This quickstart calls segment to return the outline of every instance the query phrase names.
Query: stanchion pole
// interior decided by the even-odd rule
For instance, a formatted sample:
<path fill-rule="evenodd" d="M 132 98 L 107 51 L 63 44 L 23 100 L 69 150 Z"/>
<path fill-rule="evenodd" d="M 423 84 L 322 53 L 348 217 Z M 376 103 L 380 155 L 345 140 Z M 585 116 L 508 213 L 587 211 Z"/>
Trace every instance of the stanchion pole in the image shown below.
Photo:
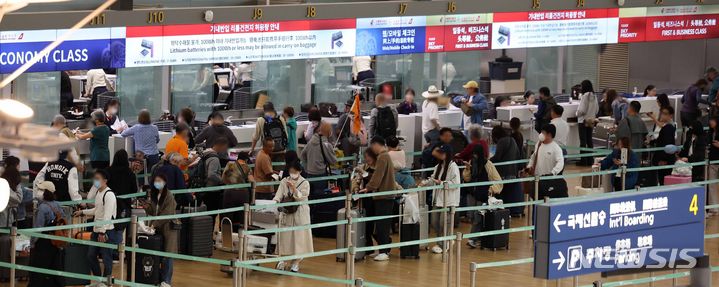
<path fill-rule="evenodd" d="M 137 235 L 138 223 L 138 219 L 137 215 L 132 215 L 131 218 L 130 230 L 131 240 L 131 247 L 133 247 L 130 258 L 130 266 L 136 266 L 136 253 L 134 248 L 137 248 Z M 135 282 L 135 278 L 136 276 L 135 272 L 135 268 L 130 268 L 130 282 Z"/>
<path fill-rule="evenodd" d="M 593 287 L 602 287 L 603 283 L 601 280 L 598 280 L 593 282 Z"/>
<path fill-rule="evenodd" d="M 538 200 L 539 194 L 540 177 L 539 175 L 535 175 L 534 188 L 534 195 L 533 200 Z M 536 205 L 535 204 L 531 204 L 531 211 L 529 215 L 528 213 L 528 222 L 529 222 L 528 226 L 534 226 L 534 225 L 531 220 L 533 220 L 536 207 Z M 530 239 L 534 238 L 533 237 L 533 232 L 530 231 L 529 236 Z"/>
<path fill-rule="evenodd" d="M 362 287 L 364 286 L 364 282 L 362 278 L 358 278 L 354 280 L 354 286 L 357 287 Z"/>
<path fill-rule="evenodd" d="M 352 236 L 352 216 L 351 212 L 352 204 L 352 193 L 347 191 L 345 199 L 345 218 L 347 222 L 345 225 L 345 241 L 344 243 L 347 250 L 345 254 L 346 272 L 346 279 L 350 282 L 354 280 L 353 275 L 353 267 L 354 260 Z"/>
<path fill-rule="evenodd" d="M 239 266 L 239 259 L 232 261 L 231 266 L 233 269 L 233 275 L 232 273 L 233 279 L 233 287 L 239 287 L 239 281 L 240 274 L 238 266 Z"/>
<path fill-rule="evenodd" d="M 579 278 L 578 276 L 574 276 L 573 279 L 573 287 L 578 287 L 579 285 Z"/>
<path fill-rule="evenodd" d="M 675 276 L 672 280 L 672 287 L 676 287 L 678 283 L 678 278 L 676 277 Z M 677 269 L 673 269 L 672 273 L 675 274 L 677 273 Z"/>
<path fill-rule="evenodd" d="M 246 249 L 247 241 L 247 236 L 246 232 L 248 231 L 251 220 L 250 217 L 251 212 L 251 208 L 249 203 L 245 203 L 243 206 L 244 214 L 243 231 L 239 238 L 240 242 L 239 251 L 239 260 L 243 261 L 247 260 L 247 247 Z M 240 273 L 240 286 L 246 286 L 247 274 L 247 270 L 241 266 L 237 266 Z M 254 191 L 253 196 L 254 198 Z"/>
<path fill-rule="evenodd" d="M 114 281 L 112 275 L 113 274 L 109 274 L 108 276 L 107 274 L 106 281 L 106 286 L 111 286 L 109 287 L 113 286 Z"/>
<path fill-rule="evenodd" d="M 626 185 L 627 169 L 626 165 L 622 165 L 621 174 L 622 183 L 621 190 L 622 191 L 626 190 Z"/>
<path fill-rule="evenodd" d="M 124 240 L 119 243 L 118 248 L 118 260 L 120 264 L 120 279 L 123 281 L 127 280 L 126 279 L 126 272 L 125 267 L 126 269 L 125 260 L 125 244 Z M 134 266 L 130 266 L 130 268 L 134 268 Z"/>
<path fill-rule="evenodd" d="M 460 281 L 461 273 L 460 265 L 461 267 L 461 251 L 462 233 L 457 231 L 454 246 L 456 254 L 455 255 L 455 266 L 454 266 L 456 274 L 455 279 L 455 286 L 459 287 L 461 285 Z"/>
<path fill-rule="evenodd" d="M 471 265 L 470 266 L 469 270 L 470 274 L 470 287 L 476 287 L 476 278 L 477 264 L 473 262 L 469 264 Z"/>
<path fill-rule="evenodd" d="M 16 283 L 16 270 L 15 266 L 16 262 L 16 248 L 17 232 L 17 228 L 15 227 L 11 227 L 10 238 L 11 236 L 10 247 L 10 262 L 12 265 L 10 269 L 10 278 L 10 282 L 9 283 L 10 287 L 15 287 Z"/>
<path fill-rule="evenodd" d="M 447 219 L 447 215 L 448 217 L 447 210 L 442 211 L 441 221 L 443 229 L 442 230 L 442 236 L 447 236 L 448 232 Z M 447 206 L 447 196 L 449 183 L 445 181 L 443 183 L 442 194 L 443 192 L 442 209 L 446 209 Z M 447 252 L 445 252 L 448 247 L 448 241 L 443 239 L 442 244 L 443 253 L 442 251 L 442 263 L 447 263 Z"/>
<path fill-rule="evenodd" d="M 653 279 L 655 274 L 654 272 L 650 272 L 650 278 L 652 278 L 652 281 L 649 282 L 649 286 L 651 287 L 655 287 L 653 286 L 655 285 Z"/>
<path fill-rule="evenodd" d="M 708 156 L 706 158 L 706 162 L 704 170 L 704 180 L 710 180 L 709 178 L 710 160 Z M 705 191 L 708 192 L 710 187 L 710 184 L 705 184 L 704 187 L 705 187 Z"/>

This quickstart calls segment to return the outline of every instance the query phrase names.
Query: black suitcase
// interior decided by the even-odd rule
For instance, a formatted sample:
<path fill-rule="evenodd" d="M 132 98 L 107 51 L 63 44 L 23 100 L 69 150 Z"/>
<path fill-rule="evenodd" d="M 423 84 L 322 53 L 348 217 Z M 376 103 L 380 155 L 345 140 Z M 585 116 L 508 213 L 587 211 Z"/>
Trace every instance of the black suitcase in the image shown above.
<path fill-rule="evenodd" d="M 400 241 L 402 242 L 415 241 L 420 239 L 420 226 L 419 222 L 414 224 L 401 224 L 400 229 Z M 412 245 L 404 246 L 400 247 L 400 258 L 405 259 L 420 259 L 419 252 L 420 247 L 417 243 L 416 245 Z"/>
<path fill-rule="evenodd" d="M 484 225 L 482 231 L 484 232 L 488 231 L 508 229 L 510 225 L 510 211 L 507 209 L 500 209 L 496 210 L 489 210 L 484 214 L 483 223 Z M 480 237 L 481 247 L 483 250 L 484 248 L 495 250 L 502 248 L 509 249 L 509 233 L 501 234 Z"/>
<path fill-rule="evenodd" d="M 135 272 L 135 282 L 145 284 L 156 285 L 160 283 L 160 271 L 161 257 L 153 255 L 141 253 L 136 253 L 136 259 L 134 268 Z M 138 235 L 136 242 L 139 248 L 157 251 L 163 251 L 164 240 L 162 235 L 155 234 L 157 235 Z M 128 277 L 130 279 L 130 271 L 132 267 L 127 267 Z M 128 266 L 130 263 L 128 260 Z"/>
<path fill-rule="evenodd" d="M 182 226 L 178 238 L 179 242 L 178 247 L 178 252 L 187 255 L 205 257 L 209 257 L 212 255 L 213 247 L 213 241 L 212 237 L 214 230 L 213 221 L 211 216 L 196 216 L 198 217 L 184 218 L 181 219 Z M 182 207 L 180 212 L 185 213 L 201 212 L 207 210 L 206 206 L 202 205 L 201 206 L 189 207 Z"/>
<path fill-rule="evenodd" d="M 89 246 L 88 245 L 72 244 L 68 244 L 64 249 L 64 271 L 74 273 L 90 275 L 91 271 L 87 258 Z M 91 281 L 72 277 L 65 277 L 65 286 L 89 285 Z"/>
<path fill-rule="evenodd" d="M 328 202 L 312 205 L 310 208 L 311 223 L 315 224 L 319 223 L 332 222 L 337 220 L 337 215 L 340 209 L 344 208 L 344 201 L 339 200 L 337 201 Z M 329 227 L 314 228 L 312 231 L 314 237 L 329 238 L 336 238 L 336 226 L 327 226 Z M 333 193 L 318 195 L 311 195 L 310 200 L 330 198 L 333 197 L 344 197 L 343 191 L 338 193 Z"/>

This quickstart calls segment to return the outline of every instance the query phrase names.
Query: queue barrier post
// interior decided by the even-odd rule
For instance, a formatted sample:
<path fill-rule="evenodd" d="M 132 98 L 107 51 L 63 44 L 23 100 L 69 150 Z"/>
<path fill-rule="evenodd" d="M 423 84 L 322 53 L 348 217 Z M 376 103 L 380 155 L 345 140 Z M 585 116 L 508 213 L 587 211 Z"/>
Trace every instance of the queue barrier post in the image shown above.
<path fill-rule="evenodd" d="M 710 159 L 709 159 L 708 155 L 706 158 L 706 162 L 704 170 L 704 180 L 709 180 L 709 179 Z M 707 185 L 704 185 L 706 192 L 709 192 L 710 188 L 710 184 L 705 184 Z M 708 194 L 707 197 L 705 198 L 708 198 Z"/>
<path fill-rule="evenodd" d="M 672 280 L 672 287 L 676 287 L 678 283 L 678 278 L 676 277 L 675 276 Z M 673 269 L 673 274 L 676 274 L 677 273 L 677 269 Z"/>
<path fill-rule="evenodd" d="M 17 232 L 17 228 L 13 226 L 10 231 L 10 235 L 11 239 L 10 242 L 10 262 L 12 265 L 11 269 L 10 267 L 9 286 L 11 287 L 15 287 L 16 283 L 16 270 L 15 266 L 16 262 L 16 248 Z"/>
<path fill-rule="evenodd" d="M 345 218 L 347 221 L 344 232 L 345 234 L 345 240 L 344 244 L 348 251 L 345 254 L 346 279 L 351 282 L 354 276 L 353 272 L 354 266 L 354 255 L 352 252 L 353 247 L 352 238 L 352 217 L 351 213 L 352 203 L 352 192 L 346 192 L 345 201 Z"/>
<path fill-rule="evenodd" d="M 447 215 L 448 217 L 447 211 L 443 210 L 441 216 L 442 236 L 447 236 L 448 232 L 447 219 L 448 221 Z M 449 183 L 447 182 L 443 182 L 442 193 L 442 208 L 446 209 L 447 205 L 447 195 Z M 448 245 L 446 240 L 442 241 L 442 246 L 443 250 L 441 260 L 442 264 L 447 262 L 447 252 L 445 252 Z"/>
<path fill-rule="evenodd" d="M 603 283 L 601 280 L 598 280 L 593 282 L 593 287 L 602 287 Z"/>
<path fill-rule="evenodd" d="M 622 165 L 621 174 L 622 184 L 621 189 L 622 191 L 626 190 L 626 182 L 627 172 L 627 168 L 626 164 L 624 164 Z"/>
<path fill-rule="evenodd" d="M 108 274 L 106 278 L 105 279 L 105 285 L 108 286 L 113 286 L 113 280 L 114 282 L 112 275 L 113 274 Z"/>
<path fill-rule="evenodd" d="M 244 213 L 243 232 L 239 237 L 240 243 L 239 248 L 239 260 L 243 261 L 247 260 L 247 236 L 246 232 L 249 230 L 251 210 L 249 203 L 245 203 L 243 207 Z M 242 266 L 238 266 L 239 276 L 240 281 L 238 285 L 244 287 L 247 283 L 246 284 L 248 270 Z M 254 184 L 252 184 L 252 196 L 254 201 L 254 194 L 255 196 L 254 188 Z"/>
<path fill-rule="evenodd" d="M 125 260 L 125 243 L 123 239 L 118 245 L 118 260 L 120 264 L 120 279 L 125 282 L 126 276 L 126 269 L 125 271 L 126 265 L 124 264 Z M 134 269 L 134 266 L 129 267 Z"/>
<path fill-rule="evenodd" d="M 477 267 L 477 263 L 472 262 L 471 261 L 469 270 L 470 274 L 470 287 L 476 287 L 476 277 Z"/>
<path fill-rule="evenodd" d="M 230 266 L 233 268 L 232 279 L 233 277 L 233 282 L 232 286 L 234 287 L 238 287 L 239 285 L 239 279 L 240 275 L 239 268 L 239 259 L 232 261 L 232 265 Z"/>
<path fill-rule="evenodd" d="M 539 195 L 540 177 L 540 176 L 535 174 L 534 183 L 534 195 L 533 200 L 538 200 Z M 529 206 L 528 207 L 528 211 L 531 206 L 531 211 L 528 215 L 528 222 L 527 226 L 530 226 L 535 225 L 530 221 L 534 218 L 534 214 L 536 206 L 537 205 L 531 204 L 533 205 Z M 533 232 L 529 232 L 529 238 L 532 239 L 533 237 Z"/>
<path fill-rule="evenodd" d="M 137 215 L 132 215 L 131 218 L 130 231 L 131 239 L 131 247 L 133 247 L 130 258 L 130 266 L 132 267 L 136 266 L 136 253 L 134 248 L 137 248 L 137 235 L 138 223 L 138 219 Z M 135 268 L 130 268 L 130 282 L 135 282 L 136 275 L 135 272 Z"/>
<path fill-rule="evenodd" d="M 358 278 L 354 280 L 354 286 L 357 287 L 363 287 L 364 285 L 364 280 L 362 278 Z"/>
<path fill-rule="evenodd" d="M 455 286 L 459 287 L 460 285 L 461 287 L 461 268 L 460 270 L 461 262 L 461 251 L 462 233 L 457 231 L 454 246 L 456 254 L 455 255 L 455 267 L 454 265 L 455 271 Z"/>

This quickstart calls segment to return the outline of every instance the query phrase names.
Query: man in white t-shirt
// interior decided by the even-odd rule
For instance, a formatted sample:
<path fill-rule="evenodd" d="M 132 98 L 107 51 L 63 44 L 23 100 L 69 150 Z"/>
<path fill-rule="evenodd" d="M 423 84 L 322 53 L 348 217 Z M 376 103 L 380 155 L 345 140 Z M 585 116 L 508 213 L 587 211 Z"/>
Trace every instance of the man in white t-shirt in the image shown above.
<path fill-rule="evenodd" d="M 538 142 L 527 166 L 528 170 L 534 169 L 534 175 L 541 176 L 555 176 L 561 174 L 564 169 L 564 158 L 562 149 L 554 140 L 556 133 L 556 127 L 550 123 L 541 128 L 541 132 L 538 137 Z M 539 199 L 549 196 L 550 198 L 567 197 L 567 185 L 564 179 L 556 180 L 540 180 L 539 189 Z M 531 197 L 534 194 L 530 193 Z"/>
<path fill-rule="evenodd" d="M 437 102 L 439 97 L 443 96 L 443 91 L 437 89 L 437 86 L 431 85 L 422 95 L 425 99 L 422 105 L 422 133 L 426 135 L 429 131 L 438 131 L 441 126 L 439 120 L 438 106 Z"/>
<path fill-rule="evenodd" d="M 563 116 L 564 108 L 560 105 L 554 105 L 550 111 L 550 115 L 551 119 L 550 124 L 554 125 L 556 129 L 556 135 L 554 141 L 562 147 L 563 153 L 566 156 L 566 149 L 569 131 L 569 127 L 567 122 L 563 119 L 562 114 Z"/>

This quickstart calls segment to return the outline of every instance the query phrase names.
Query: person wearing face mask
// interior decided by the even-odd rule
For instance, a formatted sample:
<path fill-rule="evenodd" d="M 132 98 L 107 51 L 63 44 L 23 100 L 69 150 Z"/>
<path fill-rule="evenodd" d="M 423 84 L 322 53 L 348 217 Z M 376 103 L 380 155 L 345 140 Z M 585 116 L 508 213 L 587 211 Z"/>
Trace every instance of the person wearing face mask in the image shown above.
<path fill-rule="evenodd" d="M 80 140 L 90 139 L 90 159 L 92 168 L 97 169 L 103 169 L 108 167 L 110 162 L 110 155 L 108 143 L 111 132 L 109 127 L 105 123 L 105 115 L 101 110 L 97 110 L 91 113 L 91 118 L 93 119 L 95 126 L 90 132 L 86 133 L 76 134 L 76 137 Z"/>
<path fill-rule="evenodd" d="M 564 158 L 562 149 L 554 140 L 556 133 L 556 127 L 551 124 L 547 124 L 540 130 L 541 132 L 538 136 L 538 140 L 533 153 L 527 166 L 527 173 L 540 176 L 558 175 L 562 173 L 564 169 Z M 568 197 L 566 182 L 564 179 L 554 179 L 552 180 L 541 180 L 539 186 L 538 198 L 541 199 L 548 195 L 551 198 L 564 197 Z M 534 192 L 529 194 L 534 197 Z"/>
<path fill-rule="evenodd" d="M 108 175 L 105 170 L 99 169 L 95 171 L 93 179 L 93 186 L 98 190 L 94 198 L 94 208 L 75 211 L 74 216 L 93 216 L 96 222 L 110 221 L 116 218 L 116 207 L 117 199 L 113 191 L 107 185 Z M 113 266 L 113 250 L 108 248 L 103 248 L 95 246 L 89 246 L 88 250 L 87 259 L 91 268 L 91 273 L 95 276 L 99 276 L 104 278 L 112 274 Z M 122 233 L 118 233 L 114 228 L 114 224 L 108 223 L 93 226 L 93 231 L 91 236 L 91 240 L 96 242 L 112 244 L 118 244 L 122 239 Z M 100 265 L 98 259 L 99 254 L 103 260 L 104 269 L 100 270 Z M 97 287 L 107 287 L 103 282 L 97 282 L 92 286 Z"/>
<path fill-rule="evenodd" d="M 310 192 L 310 185 L 308 181 L 301 176 L 302 168 L 296 162 L 293 166 L 289 167 L 290 176 L 282 180 L 279 185 L 278 190 L 273 199 L 276 202 L 307 202 Z M 279 256 L 289 256 L 314 252 L 312 233 L 311 229 L 296 230 L 283 232 L 279 233 Z M 280 228 L 310 225 L 310 209 L 307 203 L 295 206 L 281 208 L 281 212 L 279 222 Z M 299 264 L 302 258 L 292 260 L 290 268 L 291 272 L 299 272 Z M 279 261 L 276 266 L 278 270 L 285 270 L 287 264 L 283 261 Z"/>
<path fill-rule="evenodd" d="M 162 174 L 166 179 L 166 188 L 170 190 L 178 190 L 187 188 L 183 172 L 180 168 L 183 160 L 182 156 L 178 153 L 172 152 L 165 155 L 165 157 L 160 164 L 156 165 L 151 172 L 152 177 Z M 179 206 L 190 206 L 192 199 L 192 194 L 188 193 L 175 194 L 175 200 Z"/>
<path fill-rule="evenodd" d="M 409 88 L 405 91 L 405 94 L 404 101 L 398 105 L 397 110 L 399 114 L 409 115 L 409 114 L 418 112 L 418 108 L 416 103 L 414 101 L 415 96 L 415 92 L 413 89 Z"/>
<path fill-rule="evenodd" d="M 153 178 L 153 184 L 150 193 L 150 201 L 145 203 L 144 208 L 146 212 L 149 216 L 170 216 L 175 215 L 177 204 L 174 198 L 167 187 L 167 180 L 161 173 Z M 155 229 L 158 235 L 162 235 L 164 242 L 164 252 L 173 253 L 178 253 L 178 230 L 172 227 L 179 224 L 178 219 L 161 219 L 147 222 L 147 225 Z M 172 281 L 173 269 L 173 259 L 168 257 L 163 257 L 161 267 L 160 274 L 161 282 L 160 287 L 169 287 Z"/>
<path fill-rule="evenodd" d="M 121 120 L 119 118 L 119 114 L 120 102 L 115 97 L 105 104 L 103 110 L 105 114 L 105 124 L 109 127 L 111 127 L 112 134 L 119 133 L 123 132 L 127 127 L 126 125 L 120 125 Z"/>

